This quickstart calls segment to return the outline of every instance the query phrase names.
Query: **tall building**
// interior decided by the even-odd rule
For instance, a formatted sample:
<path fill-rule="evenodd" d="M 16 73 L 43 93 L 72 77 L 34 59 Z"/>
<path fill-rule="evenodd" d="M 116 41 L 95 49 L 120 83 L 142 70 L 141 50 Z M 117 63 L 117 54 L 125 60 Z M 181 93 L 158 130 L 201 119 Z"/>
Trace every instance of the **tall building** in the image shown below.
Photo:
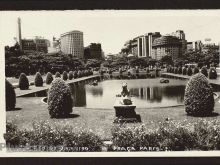
<path fill-rule="evenodd" d="M 76 57 L 81 58 L 83 58 L 84 50 L 83 33 L 83 32 L 75 30 L 73 31 L 67 32 L 63 34 L 61 34 L 60 42 L 61 44 L 61 51 L 66 54 L 71 54 Z"/>
<path fill-rule="evenodd" d="M 22 39 L 22 50 L 25 52 L 32 52 L 34 51 L 46 53 L 48 52 L 49 42 L 49 40 L 39 37 L 34 38 L 36 39 Z"/>
<path fill-rule="evenodd" d="M 41 52 L 47 53 L 48 52 L 48 48 L 50 45 L 50 44 L 49 40 L 45 39 L 41 37 L 35 37 L 34 41 L 36 45 L 36 51 Z"/>
<path fill-rule="evenodd" d="M 175 59 L 181 56 L 181 44 L 180 40 L 176 37 L 168 35 L 169 36 L 163 36 L 154 40 L 152 47 L 153 47 L 153 51 L 152 58 L 158 60 L 159 60 L 164 56 L 168 55 L 172 57 L 172 59 Z"/>
<path fill-rule="evenodd" d="M 84 58 L 89 59 L 101 59 L 102 57 L 102 53 L 101 44 L 99 43 L 91 43 L 89 46 L 85 47 L 84 52 Z"/>
<path fill-rule="evenodd" d="M 153 33 L 148 33 L 148 44 L 147 42 L 148 46 L 148 56 L 151 57 L 152 57 L 153 53 L 153 44 L 154 40 L 160 37 L 161 37 L 161 36 L 160 32 L 155 32 Z"/>
<path fill-rule="evenodd" d="M 186 52 L 187 48 L 187 40 L 185 38 L 185 34 L 183 30 L 176 30 L 176 32 L 171 33 L 171 35 L 177 37 L 180 41 L 181 45 L 181 49 L 180 54 L 184 54 Z"/>
<path fill-rule="evenodd" d="M 22 39 L 21 44 L 22 46 L 22 50 L 27 53 L 28 53 L 31 52 L 29 53 L 36 51 L 36 44 L 34 40 L 32 39 Z"/>
<path fill-rule="evenodd" d="M 144 35 L 139 36 L 129 41 L 129 42 L 127 41 L 124 46 L 123 49 L 126 50 L 127 53 L 131 53 L 135 56 L 140 57 L 138 58 L 145 57 L 151 57 L 152 55 L 152 47 L 153 41 L 157 38 L 161 37 L 161 34 L 158 32 L 154 32 L 156 33 L 148 33 Z"/>

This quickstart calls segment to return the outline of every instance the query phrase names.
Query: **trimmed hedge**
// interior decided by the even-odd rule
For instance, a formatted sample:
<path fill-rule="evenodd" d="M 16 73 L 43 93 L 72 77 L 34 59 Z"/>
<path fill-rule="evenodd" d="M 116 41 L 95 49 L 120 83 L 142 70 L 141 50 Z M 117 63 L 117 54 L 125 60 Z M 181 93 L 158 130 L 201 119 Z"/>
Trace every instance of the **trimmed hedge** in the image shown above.
<path fill-rule="evenodd" d="M 53 80 L 53 76 L 52 75 L 49 71 L 46 76 L 46 84 L 51 84 Z"/>
<path fill-rule="evenodd" d="M 188 74 L 187 73 L 187 69 L 188 68 L 184 67 L 182 73 L 184 75 Z"/>
<path fill-rule="evenodd" d="M 192 69 L 189 67 L 187 70 L 187 75 L 190 76 L 192 75 Z"/>
<path fill-rule="evenodd" d="M 211 67 L 209 71 L 209 79 L 217 79 L 217 73 L 214 67 Z"/>
<path fill-rule="evenodd" d="M 6 111 L 13 110 L 15 108 L 16 102 L 16 96 L 14 88 L 11 83 L 7 80 L 5 78 L 5 87 L 6 85 L 5 91 L 6 97 L 5 95 L 6 103 Z"/>
<path fill-rule="evenodd" d="M 197 67 L 195 67 L 193 73 L 194 74 L 200 73 L 199 72 L 199 68 Z"/>
<path fill-rule="evenodd" d="M 140 125 L 128 125 L 124 124 L 115 126 L 112 130 L 112 141 L 113 143 L 111 147 L 111 151 L 179 151 L 200 150 L 204 151 L 211 150 L 220 150 L 220 120 L 199 120 L 195 122 L 181 122 L 175 121 L 169 120 L 171 121 L 163 121 L 157 126 L 152 129 L 142 124 Z"/>
<path fill-rule="evenodd" d="M 63 80 L 66 81 L 68 79 L 68 75 L 66 71 L 64 71 L 62 75 Z"/>
<path fill-rule="evenodd" d="M 35 81 L 34 82 L 36 87 L 40 87 L 43 86 L 43 79 L 40 73 L 38 71 L 35 76 Z"/>
<path fill-rule="evenodd" d="M 190 115 L 194 115 L 203 116 L 211 114 L 214 110 L 214 99 L 213 92 L 212 88 L 207 79 L 203 74 L 199 73 L 193 75 L 188 82 L 185 89 L 185 93 L 184 100 L 186 113 Z"/>
<path fill-rule="evenodd" d="M 201 73 L 207 77 L 208 77 L 208 72 L 206 67 L 204 65 L 201 69 Z"/>
<path fill-rule="evenodd" d="M 29 89 L 29 82 L 27 77 L 25 73 L 21 73 L 19 79 L 19 87 L 21 90 L 25 90 Z"/>
<path fill-rule="evenodd" d="M 18 147 L 22 149 L 27 149 L 24 151 L 34 151 L 67 152 L 88 152 L 101 151 L 102 149 L 103 143 L 100 137 L 91 130 L 83 128 L 70 125 L 61 126 L 53 124 L 53 125 L 48 122 L 50 121 L 42 121 L 38 122 L 33 122 L 31 129 L 19 129 L 16 125 L 11 122 L 6 122 L 6 133 L 4 136 L 7 146 L 14 147 Z M 36 148 L 37 145 L 40 148 Z"/>
<path fill-rule="evenodd" d="M 74 78 L 73 71 L 69 71 L 68 79 L 71 80 Z"/>
<path fill-rule="evenodd" d="M 71 113 L 72 112 L 73 102 L 73 101 L 70 88 L 61 78 L 56 78 L 52 83 L 52 85 L 48 92 L 48 108 L 51 118 L 55 118 L 64 117 Z"/>
<path fill-rule="evenodd" d="M 58 72 L 55 73 L 55 78 L 61 78 L 61 74 Z"/>

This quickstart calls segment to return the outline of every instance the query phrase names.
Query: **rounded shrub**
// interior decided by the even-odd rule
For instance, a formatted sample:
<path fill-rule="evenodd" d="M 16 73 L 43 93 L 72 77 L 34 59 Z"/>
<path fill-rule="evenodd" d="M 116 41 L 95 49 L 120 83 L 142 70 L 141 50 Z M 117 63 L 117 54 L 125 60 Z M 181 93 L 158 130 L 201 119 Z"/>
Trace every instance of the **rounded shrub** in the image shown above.
<path fill-rule="evenodd" d="M 217 73 L 214 67 L 211 67 L 209 71 L 209 79 L 217 79 Z"/>
<path fill-rule="evenodd" d="M 53 80 L 52 85 L 48 92 L 48 108 L 51 118 L 55 118 L 64 117 L 66 116 L 72 112 L 73 103 L 73 99 L 72 99 L 70 87 L 66 84 L 65 85 L 65 81 L 60 78 L 55 78 L 57 79 Z"/>
<path fill-rule="evenodd" d="M 64 71 L 62 75 L 63 80 L 66 81 L 68 79 L 68 75 L 66 71 Z"/>
<path fill-rule="evenodd" d="M 178 74 L 182 74 L 182 67 L 179 67 L 178 70 Z"/>
<path fill-rule="evenodd" d="M 72 80 L 74 77 L 73 71 L 70 71 L 68 76 L 69 80 Z"/>
<path fill-rule="evenodd" d="M 16 96 L 14 88 L 11 83 L 7 80 L 5 80 L 5 86 L 6 86 L 5 90 L 6 98 L 5 97 L 6 101 L 6 111 L 11 110 L 13 110 L 15 108 L 16 102 Z"/>
<path fill-rule="evenodd" d="M 49 71 L 46 76 L 46 84 L 51 84 L 53 80 L 53 76 L 52 75 Z"/>
<path fill-rule="evenodd" d="M 25 90 L 29 89 L 29 82 L 27 77 L 25 73 L 21 73 L 19 79 L 19 87 L 21 90 Z"/>
<path fill-rule="evenodd" d="M 197 67 L 195 67 L 193 73 L 194 74 L 200 73 L 199 72 L 199 68 Z"/>
<path fill-rule="evenodd" d="M 187 74 L 187 68 L 185 66 L 182 71 L 182 74 L 185 75 Z"/>
<path fill-rule="evenodd" d="M 201 69 L 201 73 L 207 77 L 208 77 L 208 72 L 206 67 L 204 65 Z"/>
<path fill-rule="evenodd" d="M 192 75 L 192 69 L 189 67 L 187 70 L 187 75 L 190 76 Z"/>
<path fill-rule="evenodd" d="M 34 82 L 36 87 L 40 87 L 43 86 L 43 79 L 40 73 L 38 71 L 35 76 L 35 81 Z"/>
<path fill-rule="evenodd" d="M 184 104 L 185 102 L 185 109 L 187 113 L 187 114 L 196 116 L 199 115 L 204 116 L 209 114 L 213 112 L 214 108 L 214 99 L 213 92 L 212 88 L 207 79 L 203 74 L 199 73 L 198 73 L 194 75 L 193 75 L 188 82 L 185 89 Z"/>
<path fill-rule="evenodd" d="M 55 73 L 55 78 L 61 78 L 61 74 L 58 72 Z"/>

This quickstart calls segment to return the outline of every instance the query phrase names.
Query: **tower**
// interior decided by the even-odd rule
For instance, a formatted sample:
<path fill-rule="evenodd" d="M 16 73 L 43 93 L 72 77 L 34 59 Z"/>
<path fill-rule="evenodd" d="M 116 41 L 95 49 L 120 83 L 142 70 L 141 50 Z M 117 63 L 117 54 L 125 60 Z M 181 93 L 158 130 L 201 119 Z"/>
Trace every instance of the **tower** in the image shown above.
<path fill-rule="evenodd" d="M 21 29 L 21 20 L 22 19 L 18 18 L 18 40 L 20 47 L 21 51 L 22 49 L 22 42 Z"/>

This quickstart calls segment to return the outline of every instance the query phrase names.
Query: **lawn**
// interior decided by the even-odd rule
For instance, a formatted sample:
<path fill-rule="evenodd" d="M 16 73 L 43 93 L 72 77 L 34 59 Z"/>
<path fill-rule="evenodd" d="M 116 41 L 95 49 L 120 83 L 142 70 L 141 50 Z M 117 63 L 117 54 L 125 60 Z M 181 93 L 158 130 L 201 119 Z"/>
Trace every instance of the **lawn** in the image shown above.
<path fill-rule="evenodd" d="M 12 121 L 17 124 L 19 128 L 24 129 L 30 129 L 34 121 L 38 122 L 43 121 L 48 121 L 52 125 L 57 125 L 61 126 L 65 125 L 69 125 L 73 126 L 77 128 L 84 128 L 92 130 L 104 140 L 110 139 L 111 135 L 111 129 L 114 125 L 113 122 L 115 117 L 115 113 L 114 109 L 89 109 L 81 107 L 73 107 L 73 114 L 70 118 L 62 119 L 51 119 L 47 109 L 47 105 L 41 102 L 42 97 L 21 97 L 17 98 L 16 111 L 8 111 L 6 115 L 8 121 Z M 143 124 L 150 128 L 154 128 L 160 122 L 166 120 L 168 117 L 170 120 L 181 121 L 188 123 L 191 122 L 197 122 L 201 117 L 195 117 L 187 116 L 185 112 L 184 106 L 176 106 L 178 107 L 156 108 L 136 109 L 136 113 L 140 115 Z M 217 102 L 217 98 L 215 105 L 215 112 L 220 114 L 220 103 Z M 207 120 L 220 119 L 219 115 L 211 117 L 206 117 Z M 138 125 L 138 123 L 134 125 Z"/>

